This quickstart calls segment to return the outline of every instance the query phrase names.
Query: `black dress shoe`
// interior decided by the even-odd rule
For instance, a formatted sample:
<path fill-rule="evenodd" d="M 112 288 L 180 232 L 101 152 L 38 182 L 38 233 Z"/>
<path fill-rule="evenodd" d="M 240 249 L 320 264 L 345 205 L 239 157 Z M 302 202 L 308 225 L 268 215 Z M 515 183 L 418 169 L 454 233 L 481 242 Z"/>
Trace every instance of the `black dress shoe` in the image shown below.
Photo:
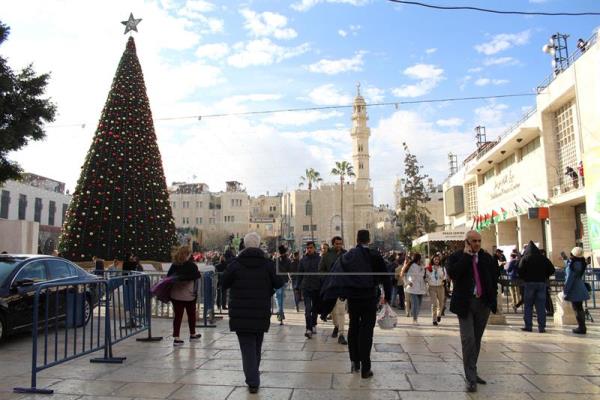
<path fill-rule="evenodd" d="M 367 371 L 362 371 L 361 374 L 361 378 L 366 379 L 370 378 L 374 375 L 371 369 Z"/>
<path fill-rule="evenodd" d="M 351 362 L 351 373 L 356 373 L 360 372 L 360 362 Z"/>
<path fill-rule="evenodd" d="M 338 333 L 339 331 L 337 327 L 334 327 L 333 331 L 331 335 L 332 338 L 336 338 L 338 337 Z"/>
<path fill-rule="evenodd" d="M 339 335 L 338 339 L 338 343 L 342 345 L 346 345 L 348 344 L 346 339 L 345 339 L 344 335 Z"/>
<path fill-rule="evenodd" d="M 466 389 L 467 391 L 472 393 L 477 392 L 477 383 L 475 382 L 468 382 L 466 386 Z"/>
<path fill-rule="evenodd" d="M 249 393 L 255 394 L 259 391 L 259 387 L 257 386 L 249 386 L 248 391 L 249 389 Z"/>
<path fill-rule="evenodd" d="M 520 329 L 523 331 L 530 332 L 532 332 L 532 328 L 531 328 L 524 327 Z"/>
<path fill-rule="evenodd" d="M 476 383 L 478 384 L 482 384 L 484 385 L 488 383 L 483 379 L 478 376 L 476 378 Z"/>

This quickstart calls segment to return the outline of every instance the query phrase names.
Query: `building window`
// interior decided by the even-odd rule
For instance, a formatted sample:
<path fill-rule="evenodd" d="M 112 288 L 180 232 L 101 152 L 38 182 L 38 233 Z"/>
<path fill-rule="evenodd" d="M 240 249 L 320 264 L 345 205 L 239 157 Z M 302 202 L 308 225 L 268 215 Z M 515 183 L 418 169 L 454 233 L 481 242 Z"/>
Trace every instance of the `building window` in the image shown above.
<path fill-rule="evenodd" d="M 209 224 L 213 224 L 214 226 L 215 222 L 215 218 L 209 218 Z"/>
<path fill-rule="evenodd" d="M 308 225 L 303 225 L 303 231 L 306 232 L 310 231 L 310 226 Z"/>
<path fill-rule="evenodd" d="M 477 198 L 477 191 L 476 184 L 473 182 L 467 183 L 464 187 L 465 197 L 465 201 L 467 218 L 471 218 L 478 214 L 477 207 L 478 209 Z"/>
<path fill-rule="evenodd" d="M 494 168 L 492 168 L 482 175 L 482 184 L 484 184 L 494 177 Z"/>
<path fill-rule="evenodd" d="M 202 217 L 196 217 L 196 225 L 198 225 L 202 224 Z"/>
<path fill-rule="evenodd" d="M 499 164 L 499 171 L 501 172 L 505 170 L 509 167 L 514 164 L 514 160 L 515 160 L 514 154 L 508 157 L 501 162 Z"/>
<path fill-rule="evenodd" d="M 363 145 L 361 144 L 358 145 L 358 150 L 359 152 L 363 152 Z"/>
<path fill-rule="evenodd" d="M 361 162 L 359 162 L 359 169 L 363 169 L 363 163 Z"/>
<path fill-rule="evenodd" d="M 341 227 L 338 225 L 335 226 L 335 231 L 338 232 L 341 230 Z"/>
<path fill-rule="evenodd" d="M 196 201 L 196 208 L 202 208 L 203 204 L 203 202 L 201 201 Z"/>
<path fill-rule="evenodd" d="M 21 220 L 25 220 L 26 218 L 27 200 L 27 196 L 23 194 L 19 194 L 19 202 L 18 219 Z"/>
<path fill-rule="evenodd" d="M 34 218 L 34 221 L 37 222 L 41 222 L 41 215 L 43 206 L 41 198 L 35 198 Z"/>
<path fill-rule="evenodd" d="M 235 220 L 234 216 L 225 216 L 224 218 L 224 222 L 235 222 Z"/>
<path fill-rule="evenodd" d="M 310 201 L 307 201 L 305 204 L 305 215 L 307 216 L 312 215 L 312 205 Z"/>
<path fill-rule="evenodd" d="M 68 208 L 68 204 L 64 204 L 63 202 L 62 209 L 62 214 L 61 225 L 64 224 L 64 220 L 65 220 Z"/>
<path fill-rule="evenodd" d="M 189 224 L 189 217 L 182 217 L 182 224 L 185 225 Z"/>
<path fill-rule="evenodd" d="M 8 219 L 10 200 L 10 192 L 6 190 L 2 190 L 2 192 L 0 200 L 0 218 Z"/>
<path fill-rule="evenodd" d="M 190 206 L 190 202 L 188 201 L 183 201 L 182 204 L 182 208 L 189 208 Z"/>
<path fill-rule="evenodd" d="M 571 101 L 554 113 L 556 147 L 557 151 L 559 175 L 561 184 L 565 184 L 567 180 L 573 179 L 565 174 L 566 168 L 570 167 L 577 171 L 577 164 L 578 164 L 576 151 L 575 134 L 573 119 L 573 107 L 574 103 Z"/>
<path fill-rule="evenodd" d="M 529 154 L 533 153 L 534 151 L 540 147 L 540 137 L 537 137 L 525 145 L 521 150 L 521 158 L 523 158 Z"/>
<path fill-rule="evenodd" d="M 48 225 L 53 226 L 55 225 L 56 204 L 56 202 L 54 201 L 50 201 L 49 204 L 49 210 L 48 221 Z"/>

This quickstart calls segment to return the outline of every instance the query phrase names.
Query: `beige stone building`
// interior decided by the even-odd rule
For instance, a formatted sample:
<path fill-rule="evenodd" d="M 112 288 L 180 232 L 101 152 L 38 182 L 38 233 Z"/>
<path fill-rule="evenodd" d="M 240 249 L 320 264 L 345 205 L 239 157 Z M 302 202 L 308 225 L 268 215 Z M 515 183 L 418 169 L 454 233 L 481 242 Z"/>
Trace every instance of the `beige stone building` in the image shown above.
<path fill-rule="evenodd" d="M 547 250 L 554 264 L 560 264 L 560 251 L 568 253 L 574 245 L 582 245 L 588 255 L 590 251 L 587 216 L 591 212 L 594 204 L 586 204 L 586 186 L 579 167 L 587 152 L 597 151 L 600 144 L 600 77 L 598 70 L 600 63 L 600 47 L 595 36 L 583 48 L 576 51 L 569 60 L 569 65 L 559 69 L 539 86 L 534 108 L 509 130 L 496 140 L 480 142 L 477 148 L 444 183 L 444 200 L 445 222 L 449 228 L 472 228 L 475 217 L 487 214 L 498 213 L 497 222 L 482 231 L 484 245 L 489 251 L 494 246 L 508 246 L 520 248 L 531 239 Z M 548 208 L 549 218 L 536 218 L 528 211 L 535 208 L 539 213 L 541 208 Z"/>
<path fill-rule="evenodd" d="M 237 238 L 242 237 L 248 232 L 249 222 L 249 197 L 245 190 L 239 182 L 226 182 L 226 190 L 219 192 L 210 192 L 208 185 L 201 183 L 174 183 L 169 189 L 169 195 L 176 227 L 180 231 L 186 231 L 192 234 L 192 238 L 202 246 L 209 247 L 221 247 L 228 236 L 233 235 Z"/>
<path fill-rule="evenodd" d="M 338 235 L 343 237 L 347 247 L 355 244 L 356 232 L 360 229 L 367 229 L 374 233 L 373 205 L 373 191 L 370 180 L 369 159 L 369 144 L 370 130 L 367 124 L 368 119 L 365 100 L 361 95 L 359 87 L 353 106 L 351 135 L 352 141 L 352 162 L 356 176 L 353 182 L 346 182 L 343 189 L 343 212 L 341 208 L 341 189 L 339 183 L 326 183 L 312 189 L 312 208 L 309 202 L 309 191 L 305 189 L 293 190 L 282 195 L 282 235 L 298 249 L 311 239 L 310 219 L 312 214 L 312 234 L 315 242 L 330 241 L 332 237 Z M 342 228 L 342 214 L 343 216 L 343 231 Z"/>
<path fill-rule="evenodd" d="M 272 196 L 268 195 L 261 195 L 257 197 L 251 197 L 249 207 L 250 207 L 249 226 L 248 231 L 254 231 L 258 233 L 263 240 L 277 238 L 281 235 L 282 221 L 282 193 Z"/>

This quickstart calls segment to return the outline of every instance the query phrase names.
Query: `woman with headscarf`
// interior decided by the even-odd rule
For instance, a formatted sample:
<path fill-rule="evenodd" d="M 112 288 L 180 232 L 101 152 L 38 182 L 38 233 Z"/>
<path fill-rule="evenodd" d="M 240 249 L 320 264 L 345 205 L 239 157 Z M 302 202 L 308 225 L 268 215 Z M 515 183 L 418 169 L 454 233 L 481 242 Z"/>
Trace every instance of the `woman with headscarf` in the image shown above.
<path fill-rule="evenodd" d="M 590 298 L 589 292 L 584 282 L 585 270 L 586 266 L 582 247 L 574 247 L 571 252 L 569 261 L 567 262 L 565 287 L 563 291 L 565 300 L 570 301 L 575 312 L 578 325 L 579 326 L 571 331 L 576 334 L 586 334 L 585 315 L 583 308 L 583 302 Z"/>

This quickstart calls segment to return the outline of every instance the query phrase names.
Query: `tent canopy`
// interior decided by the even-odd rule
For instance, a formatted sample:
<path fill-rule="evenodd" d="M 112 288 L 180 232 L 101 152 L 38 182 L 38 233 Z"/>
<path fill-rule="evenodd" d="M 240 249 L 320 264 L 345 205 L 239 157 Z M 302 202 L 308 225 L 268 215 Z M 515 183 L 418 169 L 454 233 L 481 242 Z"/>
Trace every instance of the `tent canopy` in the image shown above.
<path fill-rule="evenodd" d="M 443 231 L 428 233 L 412 241 L 413 247 L 423 243 L 434 242 L 459 241 L 464 240 L 468 230 L 464 229 L 458 229 L 460 230 Z"/>

